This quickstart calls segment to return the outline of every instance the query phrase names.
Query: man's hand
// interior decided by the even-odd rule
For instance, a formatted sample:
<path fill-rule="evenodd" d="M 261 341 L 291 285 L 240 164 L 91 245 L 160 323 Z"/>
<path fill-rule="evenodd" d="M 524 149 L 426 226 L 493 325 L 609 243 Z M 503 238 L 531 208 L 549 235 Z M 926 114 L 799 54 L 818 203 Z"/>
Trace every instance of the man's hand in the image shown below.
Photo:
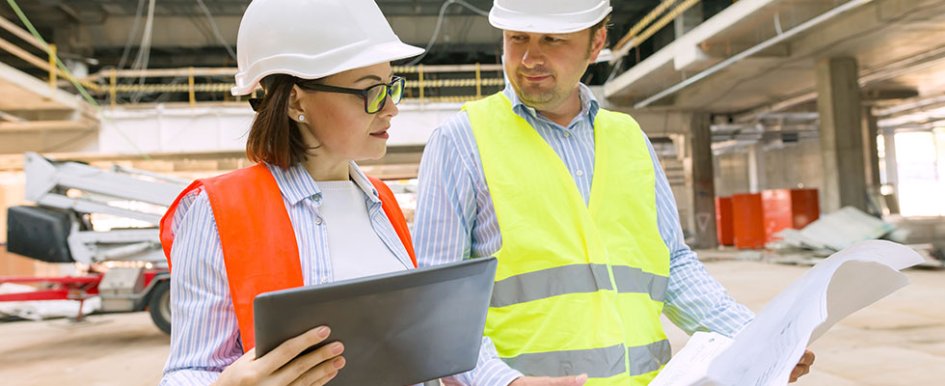
<path fill-rule="evenodd" d="M 793 370 L 790 376 L 790 383 L 796 382 L 801 376 L 808 374 L 813 363 L 815 359 L 815 356 L 813 352 L 809 350 L 805 350 L 805 351 L 795 368 Z"/>
<path fill-rule="evenodd" d="M 584 385 L 588 378 L 586 374 L 584 374 L 577 376 L 553 377 L 523 377 L 515 379 L 509 386 L 536 386 L 540 385 L 545 386 L 580 386 Z"/>

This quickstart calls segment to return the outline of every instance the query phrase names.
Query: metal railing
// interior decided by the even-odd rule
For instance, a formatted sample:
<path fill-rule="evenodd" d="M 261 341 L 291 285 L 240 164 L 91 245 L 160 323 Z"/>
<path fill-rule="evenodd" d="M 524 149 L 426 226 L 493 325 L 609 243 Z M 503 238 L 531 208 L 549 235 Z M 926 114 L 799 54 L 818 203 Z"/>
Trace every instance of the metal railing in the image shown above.
<path fill-rule="evenodd" d="M 82 80 L 97 85 L 92 94 L 113 106 L 126 103 L 132 95 L 152 94 L 175 95 L 171 99 L 194 106 L 204 102 L 239 101 L 244 98 L 230 96 L 230 90 L 235 84 L 231 81 L 237 72 L 237 68 L 204 68 L 191 67 L 175 69 L 126 70 L 107 69 L 90 76 Z M 484 95 L 500 90 L 504 85 L 501 65 L 482 65 L 477 63 L 468 65 L 398 66 L 393 67 L 394 73 L 406 78 L 405 99 L 411 103 L 463 102 L 480 98 Z M 257 89 L 252 96 L 259 94 L 262 89 Z"/>
<path fill-rule="evenodd" d="M 76 81 L 84 87 L 94 92 L 98 91 L 98 86 L 86 80 L 76 79 L 66 71 L 64 71 L 57 58 L 57 49 L 55 44 L 48 44 L 36 38 L 26 31 L 3 17 L 0 17 L 0 27 L 30 46 L 40 50 L 47 57 L 43 58 L 32 53 L 27 49 L 10 41 L 0 38 L 0 48 L 18 58 L 42 70 L 48 74 L 48 82 L 50 89 L 57 89 L 59 78 L 67 80 L 71 82 Z"/>
<path fill-rule="evenodd" d="M 144 105 L 166 101 L 183 102 L 193 106 L 206 102 L 235 102 L 243 99 L 229 95 L 237 68 L 206 68 L 192 67 L 169 69 L 124 70 L 106 69 L 84 78 L 75 79 L 58 59 L 56 46 L 44 42 L 5 18 L 0 17 L 0 27 L 26 43 L 30 47 L 24 48 L 0 37 L 0 48 L 46 73 L 46 79 L 51 89 L 65 88 L 75 92 L 77 88 L 85 88 L 97 103 L 115 106 L 122 104 Z M 394 73 L 407 78 L 405 99 L 409 103 L 463 102 L 477 99 L 500 90 L 504 85 L 502 65 L 476 63 L 460 65 L 438 65 L 394 66 Z M 45 58 L 35 54 L 33 48 L 38 49 Z M 253 94 L 254 98 L 262 89 L 258 89 Z"/>

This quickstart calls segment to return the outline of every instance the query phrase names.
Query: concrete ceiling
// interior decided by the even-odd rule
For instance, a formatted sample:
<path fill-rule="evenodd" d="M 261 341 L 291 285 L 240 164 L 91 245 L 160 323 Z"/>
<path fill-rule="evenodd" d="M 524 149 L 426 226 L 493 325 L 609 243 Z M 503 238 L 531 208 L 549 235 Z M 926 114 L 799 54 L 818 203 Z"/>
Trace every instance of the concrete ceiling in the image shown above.
<path fill-rule="evenodd" d="M 148 0 L 20 0 L 19 5 L 46 38 L 56 42 L 63 57 L 86 60 L 93 71 L 118 64 L 125 51 L 130 50 L 133 59 L 141 40 L 141 27 L 147 14 Z M 236 65 L 223 42 L 214 35 L 213 27 L 197 0 L 160 0 L 155 3 L 154 24 L 149 63 L 149 68 L 198 66 L 207 67 Z M 466 8 L 455 3 L 448 7 L 438 43 L 424 63 L 453 64 L 479 61 L 494 63 L 501 34 L 490 26 L 485 18 Z M 402 40 L 425 47 L 432 36 L 438 14 L 445 0 L 378 0 L 379 5 Z M 226 45 L 234 47 L 240 18 L 251 0 L 203 0 Z M 616 35 L 620 35 L 661 1 L 659 0 L 613 1 Z M 491 8 L 492 0 L 465 0 L 468 4 L 486 11 Z M 0 6 L 0 15 L 19 24 L 10 7 L 4 4 Z"/>
<path fill-rule="evenodd" d="M 745 113 L 781 110 L 815 101 L 815 63 L 825 58 L 852 57 L 858 60 L 860 82 L 866 94 L 893 94 L 903 96 L 933 96 L 945 93 L 945 0 L 897 0 L 855 1 L 850 10 L 770 47 L 706 76 L 712 67 L 751 47 L 773 38 L 837 7 L 846 2 L 798 0 L 744 0 L 735 4 L 682 37 L 663 50 L 616 77 L 605 85 L 605 95 L 615 104 L 642 107 L 640 103 L 690 78 L 701 79 L 649 104 L 647 108 L 678 110 L 696 110 L 720 113 Z"/>

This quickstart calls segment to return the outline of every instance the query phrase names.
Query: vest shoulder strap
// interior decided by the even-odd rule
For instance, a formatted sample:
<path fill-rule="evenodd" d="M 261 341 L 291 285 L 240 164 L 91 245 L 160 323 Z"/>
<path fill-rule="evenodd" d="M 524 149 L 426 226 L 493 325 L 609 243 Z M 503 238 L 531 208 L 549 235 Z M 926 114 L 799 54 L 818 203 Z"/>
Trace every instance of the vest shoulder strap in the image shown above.
<path fill-rule="evenodd" d="M 253 301 L 256 295 L 266 292 L 302 286 L 303 280 L 296 237 L 276 181 L 264 164 L 256 165 L 212 178 L 196 181 L 181 194 L 162 219 L 161 229 L 162 243 L 170 265 L 170 251 L 173 241 L 172 226 L 173 216 L 180 199 L 201 186 L 207 193 L 220 237 L 230 291 L 239 325 L 244 351 L 254 348 Z M 259 264 L 259 260 L 265 260 L 266 264 Z"/>

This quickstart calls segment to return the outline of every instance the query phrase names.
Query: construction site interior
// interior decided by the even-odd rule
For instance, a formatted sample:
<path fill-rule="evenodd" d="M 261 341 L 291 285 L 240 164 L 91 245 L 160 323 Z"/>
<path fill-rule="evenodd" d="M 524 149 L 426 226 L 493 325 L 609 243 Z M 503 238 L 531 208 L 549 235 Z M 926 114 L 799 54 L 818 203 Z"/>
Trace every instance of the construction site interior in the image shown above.
<path fill-rule="evenodd" d="M 603 109 L 629 114 L 640 124 L 658 157 L 674 197 L 685 242 L 733 297 L 756 313 L 803 274 L 833 254 L 864 240 L 887 240 L 910 248 L 922 261 L 901 272 L 911 284 L 842 320 L 809 348 L 817 354 L 816 363 L 797 385 L 940 385 L 945 377 L 945 0 L 613 0 L 605 50 L 581 77 Z M 152 385 L 160 383 L 170 348 L 171 315 L 170 274 L 158 230 L 162 216 L 180 192 L 192 182 L 253 165 L 246 155 L 247 134 L 256 114 L 248 101 L 264 91 L 237 97 L 231 93 L 238 70 L 237 31 L 251 0 L 10 0 L 0 5 L 0 343 L 0 385 Z M 427 142 L 436 129 L 468 103 L 502 91 L 509 82 L 502 63 L 503 32 L 489 24 L 493 0 L 376 0 L 393 31 L 404 43 L 427 49 L 422 56 L 393 62 L 393 73 L 406 79 L 398 115 L 391 122 L 385 157 L 358 163 L 366 174 L 383 179 L 393 191 L 411 228 L 418 205 L 418 173 Z M 690 336 L 663 318 L 674 354 L 683 348 Z"/>

